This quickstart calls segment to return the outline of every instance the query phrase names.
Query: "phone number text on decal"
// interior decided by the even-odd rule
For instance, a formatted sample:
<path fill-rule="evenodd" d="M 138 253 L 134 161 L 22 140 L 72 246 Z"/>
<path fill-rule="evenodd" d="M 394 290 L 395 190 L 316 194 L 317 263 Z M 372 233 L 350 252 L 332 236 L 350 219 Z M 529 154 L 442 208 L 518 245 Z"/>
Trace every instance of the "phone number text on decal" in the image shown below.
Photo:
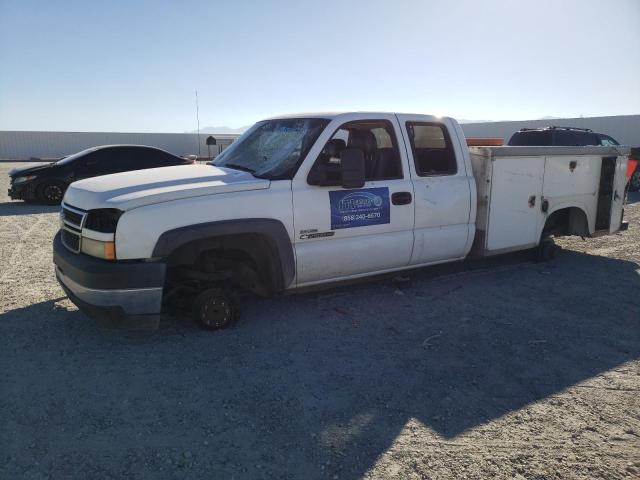
<path fill-rule="evenodd" d="M 355 214 L 345 215 L 341 217 L 344 222 L 348 221 L 365 220 L 377 219 L 381 217 L 381 216 L 380 212 L 370 212 L 372 213 L 362 214 Z"/>

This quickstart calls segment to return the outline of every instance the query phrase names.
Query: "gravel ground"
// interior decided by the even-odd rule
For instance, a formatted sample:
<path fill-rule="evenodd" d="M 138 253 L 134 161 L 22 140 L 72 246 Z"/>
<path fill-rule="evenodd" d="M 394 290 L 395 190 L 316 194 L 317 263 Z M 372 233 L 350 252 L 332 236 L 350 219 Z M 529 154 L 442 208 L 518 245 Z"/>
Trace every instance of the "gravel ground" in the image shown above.
<path fill-rule="evenodd" d="M 136 333 L 100 328 L 69 303 L 53 277 L 50 242 L 57 228 L 57 209 L 9 201 L 5 195 L 9 164 L 0 164 L 0 474 L 2 479 L 203 478 L 340 478 L 492 478 L 545 479 L 640 478 L 640 194 L 632 197 L 626 211 L 631 224 L 628 232 L 593 240 L 565 239 L 560 257 L 546 264 L 534 264 L 517 255 L 485 262 L 442 266 L 411 273 L 411 284 L 400 290 L 387 280 L 271 300 L 255 300 L 243 306 L 243 320 L 232 329 L 216 333 L 201 332 L 187 320 L 166 318 L 158 332 Z"/>

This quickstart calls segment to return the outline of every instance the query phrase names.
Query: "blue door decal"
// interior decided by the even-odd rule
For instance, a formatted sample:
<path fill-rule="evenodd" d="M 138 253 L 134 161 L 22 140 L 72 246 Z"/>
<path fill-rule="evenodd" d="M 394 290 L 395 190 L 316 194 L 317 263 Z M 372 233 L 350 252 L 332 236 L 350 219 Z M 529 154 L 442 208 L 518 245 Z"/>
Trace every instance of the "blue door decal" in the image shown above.
<path fill-rule="evenodd" d="M 389 191 L 388 187 L 351 190 L 330 191 L 331 225 L 332 230 L 390 223 L 390 212 Z"/>

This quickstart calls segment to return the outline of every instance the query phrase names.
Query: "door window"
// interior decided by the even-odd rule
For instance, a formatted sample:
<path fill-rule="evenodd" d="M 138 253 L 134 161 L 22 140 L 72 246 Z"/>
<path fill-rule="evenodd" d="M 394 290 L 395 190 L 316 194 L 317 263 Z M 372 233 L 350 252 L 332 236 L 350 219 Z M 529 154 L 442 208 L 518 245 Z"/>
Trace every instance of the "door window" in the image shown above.
<path fill-rule="evenodd" d="M 447 132 L 443 125 L 435 123 L 429 123 L 407 122 L 406 126 L 411 146 L 415 164 L 416 171 L 419 176 L 446 175 L 454 175 L 457 171 L 457 165 L 451 141 Z"/>
<path fill-rule="evenodd" d="M 571 130 L 555 130 L 553 136 L 553 146 L 579 146 L 600 145 L 600 139 L 594 134 L 588 132 Z"/>
<path fill-rule="evenodd" d="M 108 150 L 107 160 L 109 173 L 116 173 L 145 168 L 140 166 L 136 154 L 137 149 L 123 147 L 115 148 Z"/>
<path fill-rule="evenodd" d="M 179 158 L 159 149 L 151 148 L 134 148 L 131 155 L 132 159 L 132 166 L 128 169 L 144 169 L 178 165 L 186 163 L 183 159 Z"/>
<path fill-rule="evenodd" d="M 340 185 L 340 154 L 345 149 L 357 149 L 363 151 L 365 162 L 365 180 L 369 181 L 399 179 L 403 178 L 401 162 L 397 140 L 391 122 L 384 120 L 367 120 L 351 122 L 342 125 L 325 145 L 314 165 L 308 179 L 309 183 L 315 184 L 318 172 L 322 171 L 321 177 L 325 179 L 324 185 Z"/>
<path fill-rule="evenodd" d="M 139 169 L 145 169 L 165 166 L 168 163 L 164 161 L 164 156 L 163 152 L 152 149 L 142 148 L 138 148 L 136 149 L 132 149 L 131 154 L 131 163 L 128 169 L 130 170 Z"/>
<path fill-rule="evenodd" d="M 100 149 L 86 156 L 83 161 L 83 166 L 87 175 L 92 176 L 102 175 L 112 173 L 109 163 L 109 158 L 108 151 L 104 149 Z"/>
<path fill-rule="evenodd" d="M 603 146 L 615 146 L 619 145 L 619 143 L 611 137 L 604 135 L 600 134 L 602 135 L 599 135 L 600 140 L 600 144 Z"/>
<path fill-rule="evenodd" d="M 155 160 L 154 167 L 165 166 L 169 166 L 180 165 L 188 163 L 183 159 L 163 151 L 158 150 L 153 152 L 153 156 Z"/>

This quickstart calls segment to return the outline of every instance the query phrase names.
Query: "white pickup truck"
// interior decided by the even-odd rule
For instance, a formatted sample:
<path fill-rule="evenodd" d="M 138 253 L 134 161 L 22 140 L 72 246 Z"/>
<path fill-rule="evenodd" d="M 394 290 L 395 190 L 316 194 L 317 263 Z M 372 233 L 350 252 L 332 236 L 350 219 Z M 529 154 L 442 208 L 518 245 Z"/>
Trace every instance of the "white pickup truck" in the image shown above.
<path fill-rule="evenodd" d="M 592 236 L 613 233 L 626 226 L 622 221 L 628 150 L 624 147 L 468 147 L 462 130 L 455 119 L 422 115 L 383 113 L 341 113 L 272 118 L 255 124 L 210 165 L 176 166 L 102 176 L 72 183 L 66 192 L 61 211 L 61 228 L 54 241 L 56 276 L 71 300 L 89 315 L 122 320 L 131 325 L 156 325 L 165 300 L 188 299 L 202 327 L 212 329 L 228 326 L 236 316 L 232 291 L 248 291 L 267 296 L 311 286 L 463 259 L 470 254 L 483 256 L 537 247 L 543 258 L 552 251 L 551 237 L 566 235 Z"/>

